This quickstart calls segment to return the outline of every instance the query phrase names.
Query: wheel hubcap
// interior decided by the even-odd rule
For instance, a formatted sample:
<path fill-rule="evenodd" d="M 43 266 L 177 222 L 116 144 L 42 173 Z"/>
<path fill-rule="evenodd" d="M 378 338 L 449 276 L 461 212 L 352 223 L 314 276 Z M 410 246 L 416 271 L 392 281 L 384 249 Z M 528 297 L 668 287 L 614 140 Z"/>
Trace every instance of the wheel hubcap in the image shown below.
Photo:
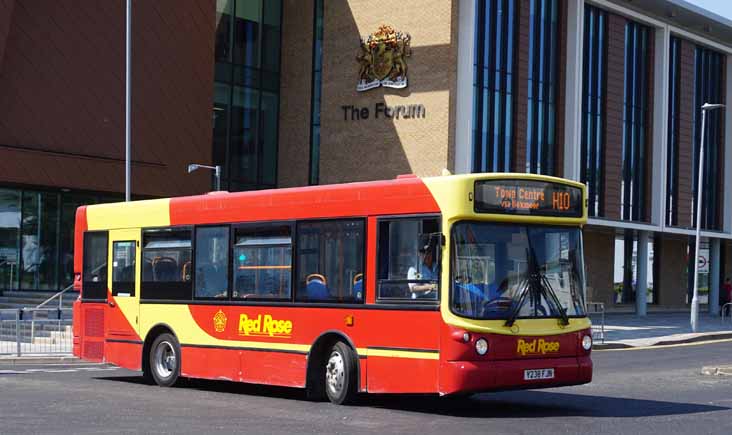
<path fill-rule="evenodd" d="M 171 343 L 167 341 L 162 341 L 157 347 L 155 353 L 155 368 L 158 375 L 163 378 L 168 378 L 173 375 L 176 365 L 176 355 L 173 347 Z"/>
<path fill-rule="evenodd" d="M 326 366 L 326 384 L 329 390 L 332 394 L 337 395 L 342 391 L 344 385 L 345 375 L 344 361 L 342 355 L 338 352 L 333 352 L 330 357 Z"/>

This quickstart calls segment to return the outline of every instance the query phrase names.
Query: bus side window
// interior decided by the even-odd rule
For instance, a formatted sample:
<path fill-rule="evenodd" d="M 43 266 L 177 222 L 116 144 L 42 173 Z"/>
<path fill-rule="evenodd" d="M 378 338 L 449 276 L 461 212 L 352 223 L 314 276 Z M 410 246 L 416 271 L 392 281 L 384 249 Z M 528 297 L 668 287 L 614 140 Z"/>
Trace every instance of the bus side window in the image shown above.
<path fill-rule="evenodd" d="M 104 232 L 88 232 L 84 233 L 83 251 L 82 298 L 86 300 L 107 300 L 107 269 L 108 247 L 108 234 L 105 230 Z"/>
<path fill-rule="evenodd" d="M 297 232 L 297 269 L 296 300 L 312 302 L 340 302 L 361 303 L 364 299 L 364 277 L 365 223 L 364 219 L 355 219 L 351 220 L 337 220 L 302 222 L 298 223 Z"/>
<path fill-rule="evenodd" d="M 113 253 L 112 292 L 113 296 L 134 296 L 136 280 L 135 278 L 136 250 L 136 241 L 119 241 L 113 242 Z"/>
<path fill-rule="evenodd" d="M 229 226 L 218 226 L 216 227 L 197 227 L 195 231 L 196 240 L 195 245 L 195 297 L 206 299 L 210 298 L 219 299 L 228 299 L 228 280 Z"/>
<path fill-rule="evenodd" d="M 238 299 L 258 299 L 291 300 L 291 273 L 292 253 L 291 225 L 274 224 L 264 226 L 246 226 L 235 230 L 233 253 L 233 267 L 234 275 L 233 298 Z"/>
<path fill-rule="evenodd" d="M 426 218 L 408 218 L 380 219 L 378 225 L 377 258 L 377 299 L 384 301 L 423 300 L 437 300 L 439 296 L 439 279 L 440 275 L 439 254 L 439 237 L 434 236 L 440 232 L 440 220 L 434 216 Z"/>
<path fill-rule="evenodd" d="M 192 296 L 192 285 L 191 278 L 192 274 L 191 259 L 191 228 L 164 228 L 162 229 L 146 230 L 143 234 L 143 248 L 142 252 L 143 268 L 143 275 L 141 283 L 141 299 L 174 300 L 190 300 Z"/>

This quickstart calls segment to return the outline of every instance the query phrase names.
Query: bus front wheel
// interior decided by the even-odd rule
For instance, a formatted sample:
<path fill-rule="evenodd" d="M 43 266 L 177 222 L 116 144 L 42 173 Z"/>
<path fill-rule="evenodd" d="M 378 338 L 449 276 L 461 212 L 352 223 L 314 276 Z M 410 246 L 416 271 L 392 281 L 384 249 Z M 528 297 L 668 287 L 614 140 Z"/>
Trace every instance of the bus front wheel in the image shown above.
<path fill-rule="evenodd" d="M 176 382 L 180 374 L 180 347 L 176 338 L 172 335 L 167 333 L 163 333 L 156 338 L 151 346 L 149 360 L 149 370 L 153 379 L 159 386 L 168 387 L 173 386 Z"/>
<path fill-rule="evenodd" d="M 350 347 L 341 341 L 339 341 L 334 344 L 329 353 L 325 366 L 325 387 L 326 393 L 330 401 L 335 404 L 348 404 L 354 401 L 356 394 L 356 361 L 354 353 Z"/>

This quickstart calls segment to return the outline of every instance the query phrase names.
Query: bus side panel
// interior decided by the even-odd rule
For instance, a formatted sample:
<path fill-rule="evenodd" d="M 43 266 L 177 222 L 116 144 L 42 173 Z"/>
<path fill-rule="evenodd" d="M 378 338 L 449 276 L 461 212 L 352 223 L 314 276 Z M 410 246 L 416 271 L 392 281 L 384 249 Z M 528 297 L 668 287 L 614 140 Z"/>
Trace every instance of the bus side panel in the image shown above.
<path fill-rule="evenodd" d="M 72 309 L 72 322 L 73 344 L 73 348 L 72 352 L 74 356 L 81 358 L 81 336 L 82 332 L 81 323 L 82 322 L 81 315 L 81 305 L 82 305 L 80 300 L 76 300 L 73 304 Z"/>
<path fill-rule="evenodd" d="M 241 351 L 241 364 L 242 370 L 240 381 L 247 382 L 292 387 L 305 387 L 305 377 L 307 369 L 307 356 L 303 354 L 286 353 L 276 352 L 248 351 Z"/>
<path fill-rule="evenodd" d="M 101 362 L 104 358 L 105 337 L 104 336 L 104 317 L 106 303 L 82 303 L 80 309 L 81 316 L 80 316 L 82 328 L 80 337 L 81 345 L 81 358 L 88 361 Z"/>
<path fill-rule="evenodd" d="M 110 340 L 107 340 L 105 344 L 105 353 L 106 361 L 126 369 L 133 370 L 141 370 L 142 353 L 143 343 L 122 342 Z"/>
<path fill-rule="evenodd" d="M 232 349 L 214 348 L 209 348 L 183 345 L 181 348 L 181 375 L 188 377 L 218 380 L 227 380 L 234 381 L 239 380 L 240 370 L 240 364 L 239 360 L 241 351 Z"/>
<path fill-rule="evenodd" d="M 369 371 L 368 376 L 368 392 L 373 393 L 433 393 L 437 391 L 438 387 L 439 360 L 368 356 Z"/>

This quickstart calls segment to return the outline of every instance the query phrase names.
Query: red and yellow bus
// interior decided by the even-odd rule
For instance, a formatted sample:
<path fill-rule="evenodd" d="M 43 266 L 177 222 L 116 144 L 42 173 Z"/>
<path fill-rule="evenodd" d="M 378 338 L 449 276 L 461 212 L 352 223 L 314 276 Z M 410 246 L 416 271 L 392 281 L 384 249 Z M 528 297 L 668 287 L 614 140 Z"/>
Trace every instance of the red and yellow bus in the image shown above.
<path fill-rule="evenodd" d="M 75 240 L 75 286 L 81 294 L 74 306 L 74 354 L 86 360 L 106 362 L 141 372 L 161 386 L 172 386 L 180 376 L 306 388 L 308 396 L 346 404 L 359 392 L 460 394 L 521 388 L 542 388 L 591 382 L 591 324 L 585 312 L 584 268 L 581 227 L 587 220 L 585 187 L 579 183 L 552 177 L 524 174 L 472 174 L 427 178 L 403 175 L 394 180 L 234 193 L 214 192 L 206 195 L 87 206 L 77 209 Z"/>

